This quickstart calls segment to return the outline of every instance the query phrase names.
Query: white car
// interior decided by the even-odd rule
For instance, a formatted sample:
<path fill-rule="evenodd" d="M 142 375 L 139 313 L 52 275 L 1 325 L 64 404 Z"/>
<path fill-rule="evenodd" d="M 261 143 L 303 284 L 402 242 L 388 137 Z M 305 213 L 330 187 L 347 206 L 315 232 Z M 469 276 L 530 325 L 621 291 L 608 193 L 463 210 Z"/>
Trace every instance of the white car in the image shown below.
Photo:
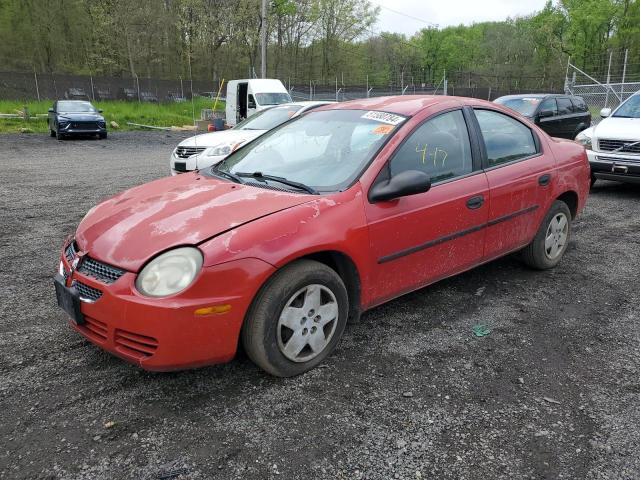
<path fill-rule="evenodd" d="M 252 140 L 292 118 L 300 115 L 312 109 L 335 102 L 323 101 L 305 101 L 290 103 L 272 107 L 258 112 L 241 122 L 231 129 L 198 135 L 186 139 L 179 144 L 171 154 L 170 163 L 171 174 L 175 175 L 205 168 L 217 164 L 241 145 Z"/>
<path fill-rule="evenodd" d="M 623 102 L 613 113 L 609 108 L 602 109 L 601 115 L 604 119 L 596 126 L 586 129 L 576 137 L 576 141 L 586 147 L 591 169 L 591 179 L 592 185 L 598 179 L 614 180 L 615 181 L 640 184 L 640 91 Z"/>

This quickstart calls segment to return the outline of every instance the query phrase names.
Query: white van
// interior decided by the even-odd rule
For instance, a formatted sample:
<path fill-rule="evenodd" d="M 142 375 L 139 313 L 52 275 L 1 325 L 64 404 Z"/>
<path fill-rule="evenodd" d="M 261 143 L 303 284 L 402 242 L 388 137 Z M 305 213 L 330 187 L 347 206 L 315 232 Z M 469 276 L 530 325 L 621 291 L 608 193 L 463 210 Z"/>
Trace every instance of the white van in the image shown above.
<path fill-rule="evenodd" d="M 228 126 L 234 126 L 239 122 L 249 117 L 256 112 L 271 106 L 292 102 L 290 95 L 280 80 L 274 79 L 243 79 L 229 81 L 227 86 L 226 109 L 226 122 Z"/>

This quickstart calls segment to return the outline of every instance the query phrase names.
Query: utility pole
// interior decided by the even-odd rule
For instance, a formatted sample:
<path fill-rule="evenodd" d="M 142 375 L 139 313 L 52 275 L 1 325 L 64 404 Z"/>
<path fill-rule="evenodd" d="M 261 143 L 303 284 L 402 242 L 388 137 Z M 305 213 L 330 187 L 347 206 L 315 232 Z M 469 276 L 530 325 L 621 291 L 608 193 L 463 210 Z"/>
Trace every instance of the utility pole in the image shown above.
<path fill-rule="evenodd" d="M 260 33 L 261 49 L 261 78 L 266 78 L 266 40 L 266 0 L 261 0 L 261 29 Z"/>

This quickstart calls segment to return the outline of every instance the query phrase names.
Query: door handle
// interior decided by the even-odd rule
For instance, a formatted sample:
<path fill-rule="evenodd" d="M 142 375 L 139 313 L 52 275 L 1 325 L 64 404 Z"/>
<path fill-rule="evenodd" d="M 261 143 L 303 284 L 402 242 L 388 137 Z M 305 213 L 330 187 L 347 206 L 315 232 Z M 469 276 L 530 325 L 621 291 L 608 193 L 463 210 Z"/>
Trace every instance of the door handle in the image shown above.
<path fill-rule="evenodd" d="M 470 198 L 467 200 L 466 204 L 469 209 L 477 209 L 481 207 L 484 203 L 484 198 L 482 195 L 478 195 Z"/>
<path fill-rule="evenodd" d="M 544 174 L 538 178 L 538 182 L 540 186 L 546 186 L 550 184 L 551 179 L 551 175 L 549 174 Z"/>

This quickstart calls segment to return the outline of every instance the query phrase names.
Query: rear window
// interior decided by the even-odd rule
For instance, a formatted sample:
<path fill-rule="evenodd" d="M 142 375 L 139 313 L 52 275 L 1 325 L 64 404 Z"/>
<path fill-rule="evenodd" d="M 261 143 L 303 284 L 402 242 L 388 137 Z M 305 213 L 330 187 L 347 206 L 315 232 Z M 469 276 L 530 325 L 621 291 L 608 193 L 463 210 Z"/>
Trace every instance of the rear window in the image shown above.
<path fill-rule="evenodd" d="M 525 97 L 523 98 L 505 98 L 497 99 L 496 102 L 497 103 L 507 107 L 519 113 L 524 116 L 532 116 L 534 113 L 541 100 L 540 98 L 532 97 Z"/>
<path fill-rule="evenodd" d="M 559 115 L 565 115 L 573 113 L 574 108 L 572 103 L 570 99 L 566 97 L 559 97 L 555 100 L 557 100 L 558 112 Z"/>
<path fill-rule="evenodd" d="M 269 130 L 280 125 L 294 116 L 302 107 L 298 105 L 286 105 L 288 106 L 274 107 L 257 113 L 237 125 L 234 129 L 245 130 Z"/>

